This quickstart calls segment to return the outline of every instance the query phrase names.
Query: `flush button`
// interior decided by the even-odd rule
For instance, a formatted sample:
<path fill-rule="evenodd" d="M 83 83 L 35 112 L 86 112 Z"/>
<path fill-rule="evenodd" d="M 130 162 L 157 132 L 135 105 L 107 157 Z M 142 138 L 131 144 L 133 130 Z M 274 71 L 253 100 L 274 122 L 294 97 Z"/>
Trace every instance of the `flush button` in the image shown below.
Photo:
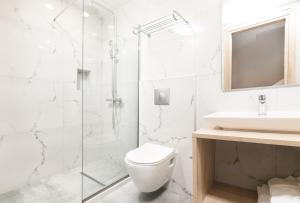
<path fill-rule="evenodd" d="M 154 89 L 154 104 L 157 105 L 169 105 L 170 103 L 170 88 L 165 88 L 163 89 Z"/>

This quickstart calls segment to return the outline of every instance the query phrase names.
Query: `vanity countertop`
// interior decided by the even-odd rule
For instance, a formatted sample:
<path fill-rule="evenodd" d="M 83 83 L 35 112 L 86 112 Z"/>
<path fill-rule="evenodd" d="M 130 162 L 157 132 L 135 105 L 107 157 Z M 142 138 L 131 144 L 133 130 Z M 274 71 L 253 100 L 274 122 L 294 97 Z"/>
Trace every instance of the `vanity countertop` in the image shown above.
<path fill-rule="evenodd" d="M 203 128 L 193 132 L 193 138 L 198 138 L 215 140 L 230 141 L 241 142 L 254 143 L 263 144 L 278 145 L 289 146 L 300 147 L 300 133 L 298 134 L 294 133 L 262 132 L 247 131 L 227 130 L 215 129 Z"/>

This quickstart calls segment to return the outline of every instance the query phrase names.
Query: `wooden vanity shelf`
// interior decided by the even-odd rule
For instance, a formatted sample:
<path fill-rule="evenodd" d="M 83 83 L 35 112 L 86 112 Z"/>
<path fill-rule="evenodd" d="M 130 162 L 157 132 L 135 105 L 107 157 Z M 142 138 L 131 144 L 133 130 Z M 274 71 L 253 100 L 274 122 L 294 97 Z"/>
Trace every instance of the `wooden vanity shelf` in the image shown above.
<path fill-rule="evenodd" d="M 228 130 L 206 129 L 202 129 L 193 133 L 193 203 L 257 203 L 257 192 L 221 183 L 214 182 L 215 149 L 217 140 L 223 141 L 242 142 L 262 144 L 287 146 L 300 147 L 300 134 L 275 133 L 263 132 L 233 131 Z"/>

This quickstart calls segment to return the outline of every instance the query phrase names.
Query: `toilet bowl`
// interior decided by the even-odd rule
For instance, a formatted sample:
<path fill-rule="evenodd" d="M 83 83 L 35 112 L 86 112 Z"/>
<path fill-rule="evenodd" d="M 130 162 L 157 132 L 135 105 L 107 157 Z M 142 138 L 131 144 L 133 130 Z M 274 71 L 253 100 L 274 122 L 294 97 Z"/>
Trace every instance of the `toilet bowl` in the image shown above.
<path fill-rule="evenodd" d="M 126 166 L 129 174 L 135 184 L 139 190 L 139 191 L 147 193 L 156 191 L 157 190 L 170 180 L 175 164 L 175 160 L 176 156 L 175 149 L 167 147 L 154 144 L 147 143 L 142 146 L 127 153 L 125 160 Z"/>

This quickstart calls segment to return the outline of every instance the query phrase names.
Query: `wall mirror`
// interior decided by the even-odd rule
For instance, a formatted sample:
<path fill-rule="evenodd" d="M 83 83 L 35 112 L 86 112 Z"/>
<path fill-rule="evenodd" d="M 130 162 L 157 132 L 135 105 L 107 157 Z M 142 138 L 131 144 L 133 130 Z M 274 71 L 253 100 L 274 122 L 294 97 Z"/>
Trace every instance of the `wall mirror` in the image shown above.
<path fill-rule="evenodd" d="M 223 44 L 222 49 L 223 85 L 224 91 L 230 91 L 244 89 L 278 87 L 296 85 L 300 84 L 300 0 L 223 0 L 222 13 L 222 40 Z"/>

